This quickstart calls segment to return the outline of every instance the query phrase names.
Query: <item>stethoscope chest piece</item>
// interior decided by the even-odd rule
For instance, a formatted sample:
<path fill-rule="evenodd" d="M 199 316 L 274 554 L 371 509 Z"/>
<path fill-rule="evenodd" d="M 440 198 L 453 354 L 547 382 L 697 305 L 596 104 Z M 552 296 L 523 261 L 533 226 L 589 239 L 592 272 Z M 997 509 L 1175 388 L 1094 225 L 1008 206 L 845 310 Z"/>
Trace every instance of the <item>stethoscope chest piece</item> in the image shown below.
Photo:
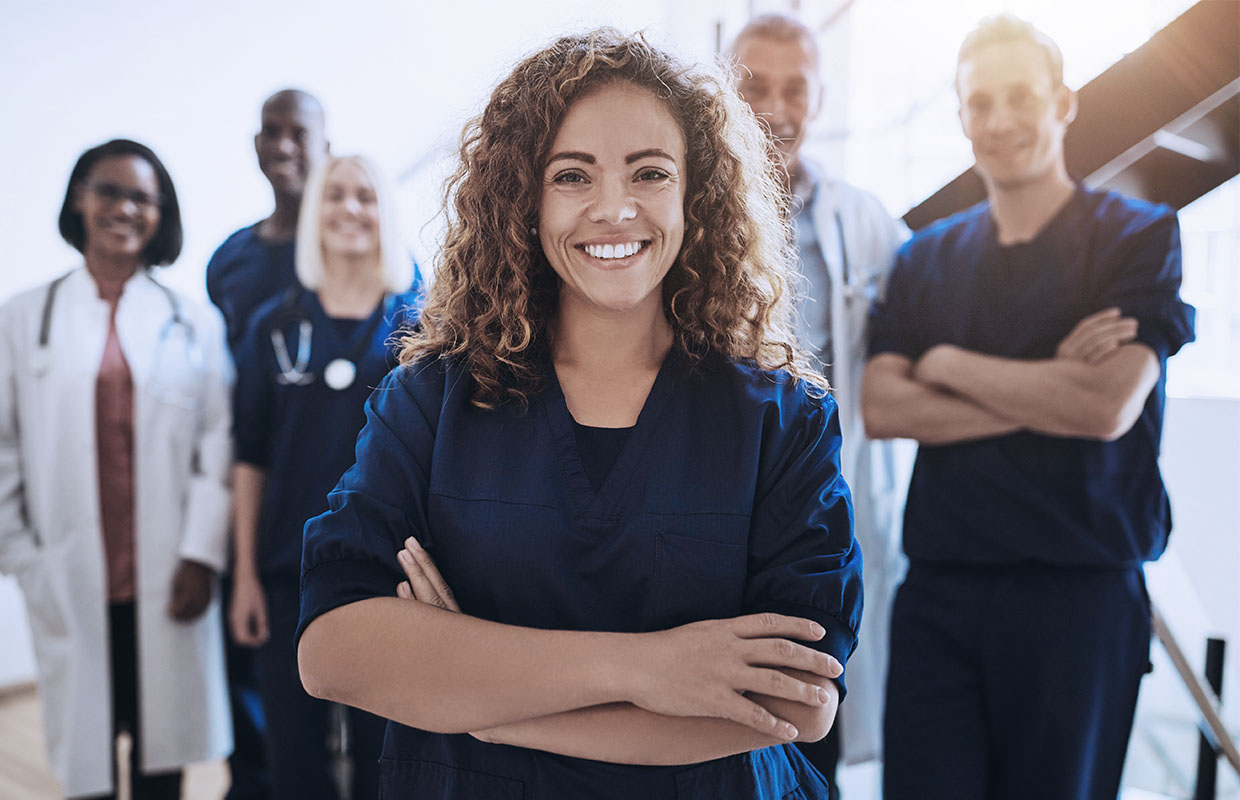
<path fill-rule="evenodd" d="M 357 367 L 352 361 L 344 358 L 335 358 L 328 363 L 324 369 L 323 374 L 324 383 L 329 387 L 335 390 L 345 390 L 352 385 L 356 377 Z"/>

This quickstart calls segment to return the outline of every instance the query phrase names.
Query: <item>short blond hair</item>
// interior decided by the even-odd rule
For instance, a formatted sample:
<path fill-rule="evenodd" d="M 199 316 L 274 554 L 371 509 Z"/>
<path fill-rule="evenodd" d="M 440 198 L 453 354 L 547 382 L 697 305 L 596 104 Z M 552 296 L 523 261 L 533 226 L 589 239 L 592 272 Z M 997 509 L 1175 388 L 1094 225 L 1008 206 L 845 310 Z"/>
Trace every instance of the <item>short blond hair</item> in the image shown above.
<path fill-rule="evenodd" d="M 400 232 L 393 196 L 377 166 L 368 158 L 358 155 L 346 156 L 330 156 L 314 168 L 307 181 L 300 212 L 296 236 L 295 267 L 298 280 L 306 289 L 315 290 L 322 284 L 324 273 L 321 238 L 321 212 L 327 178 L 336 166 L 343 163 L 354 163 L 364 172 L 374 188 L 378 207 L 379 227 L 379 268 L 384 286 L 389 292 L 400 293 L 409 290 L 413 279 L 412 261 L 404 246 Z"/>
<path fill-rule="evenodd" d="M 1053 87 L 1064 86 L 1063 69 L 1063 56 L 1058 46 L 1050 37 L 1026 20 L 1009 13 L 1002 13 L 983 18 L 977 26 L 967 34 L 960 47 L 957 58 L 957 76 L 961 64 L 982 48 L 990 45 L 1026 42 L 1037 46 L 1046 56 Z"/>

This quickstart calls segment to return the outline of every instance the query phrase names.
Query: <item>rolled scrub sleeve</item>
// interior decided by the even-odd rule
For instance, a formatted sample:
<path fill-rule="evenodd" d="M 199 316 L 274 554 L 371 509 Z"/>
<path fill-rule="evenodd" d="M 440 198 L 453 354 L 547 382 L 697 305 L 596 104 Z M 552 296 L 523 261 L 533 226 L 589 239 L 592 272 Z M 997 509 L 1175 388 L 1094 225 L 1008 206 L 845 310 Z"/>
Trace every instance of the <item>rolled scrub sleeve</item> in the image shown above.
<path fill-rule="evenodd" d="M 1179 226 L 1175 212 L 1164 206 L 1153 206 L 1150 214 L 1130 219 L 1125 227 L 1099 255 L 1100 261 L 1098 308 L 1118 307 L 1124 315 L 1138 320 L 1137 340 L 1151 348 L 1162 363 L 1184 345 L 1194 340 L 1194 309 L 1180 299 L 1178 294 L 1182 279 L 1182 269 Z"/>
<path fill-rule="evenodd" d="M 757 498 L 751 520 L 747 575 L 743 603 L 745 613 L 770 612 L 812 619 L 823 626 L 827 635 L 810 646 L 834 656 L 843 666 L 856 647 L 863 605 L 862 555 L 853 535 L 853 511 L 850 491 L 840 472 L 841 435 L 838 410 L 832 397 L 814 398 L 805 394 L 803 382 L 797 383 L 789 414 L 771 414 L 762 456 Z M 837 680 L 841 699 L 847 694 L 843 673 Z"/>
<path fill-rule="evenodd" d="M 386 376 L 365 403 L 366 423 L 356 442 L 356 461 L 328 496 L 329 511 L 308 521 L 304 529 L 301 588 L 301 614 L 296 636 L 296 642 L 313 619 L 335 608 L 368 598 L 395 596 L 395 586 L 405 577 L 395 556 L 409 535 L 429 544 L 426 509 L 433 445 L 444 392 L 444 369 L 434 362 L 398 367 Z"/>

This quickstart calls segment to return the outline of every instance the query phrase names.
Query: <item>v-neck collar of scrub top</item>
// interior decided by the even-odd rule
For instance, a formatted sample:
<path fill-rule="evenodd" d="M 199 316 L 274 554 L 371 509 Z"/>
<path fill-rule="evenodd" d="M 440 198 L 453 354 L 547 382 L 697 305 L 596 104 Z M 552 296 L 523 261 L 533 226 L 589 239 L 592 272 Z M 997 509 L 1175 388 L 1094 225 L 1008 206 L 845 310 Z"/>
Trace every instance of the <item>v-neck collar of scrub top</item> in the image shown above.
<path fill-rule="evenodd" d="M 573 428 L 574 422 L 550 358 L 545 365 L 546 389 L 542 406 L 552 433 L 559 463 L 574 517 L 578 522 L 609 526 L 619 521 L 624 515 L 622 503 L 631 486 L 670 397 L 674 390 L 683 380 L 682 358 L 674 346 L 664 360 L 645 400 L 636 422 L 609 473 L 597 492 L 592 489 L 579 452 Z"/>
<path fill-rule="evenodd" d="M 374 324 L 377 315 L 385 315 L 394 296 L 389 291 L 385 293 L 370 314 L 363 318 L 356 318 L 360 324 L 352 331 L 352 335 L 346 338 L 334 323 L 337 318 L 329 315 L 324 308 L 316 291 L 306 290 L 304 295 L 310 315 L 317 330 L 322 330 L 327 341 L 323 351 L 328 354 L 328 361 L 338 358 L 346 358 L 356 363 L 368 348 L 362 340 L 372 338 L 380 325 Z"/>

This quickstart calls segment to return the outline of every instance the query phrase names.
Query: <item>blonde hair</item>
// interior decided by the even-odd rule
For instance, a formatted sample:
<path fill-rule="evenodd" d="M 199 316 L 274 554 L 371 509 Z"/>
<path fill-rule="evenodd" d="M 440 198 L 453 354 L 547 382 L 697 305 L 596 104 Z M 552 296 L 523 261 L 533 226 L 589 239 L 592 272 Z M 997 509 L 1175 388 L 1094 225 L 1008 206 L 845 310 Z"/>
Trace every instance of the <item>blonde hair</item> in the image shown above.
<path fill-rule="evenodd" d="M 298 280 L 306 289 L 315 290 L 323 283 L 324 271 L 321 236 L 321 221 L 323 198 L 328 176 L 335 167 L 343 163 L 354 163 L 363 171 L 372 185 L 377 199 L 379 226 L 379 252 L 378 265 L 384 286 L 389 292 L 398 293 L 408 291 L 413 279 L 412 261 L 404 246 L 400 233 L 393 196 L 377 166 L 368 158 L 358 155 L 348 156 L 329 156 L 313 169 L 307 181 L 299 216 L 296 235 L 295 268 Z"/>
<path fill-rule="evenodd" d="M 957 62 L 957 77 L 959 73 L 959 66 L 982 48 L 991 45 L 1025 42 L 1035 45 L 1045 55 L 1053 87 L 1057 88 L 1064 85 L 1062 53 L 1057 44 L 1046 34 L 1027 21 L 1010 13 L 1001 13 L 983 18 L 976 27 L 966 35 L 958 51 Z"/>
<path fill-rule="evenodd" d="M 787 202 L 768 138 L 734 90 L 725 69 L 690 67 L 637 35 L 629 37 L 609 28 L 564 37 L 523 60 L 495 89 L 484 112 L 466 126 L 461 139 L 459 165 L 447 184 L 445 200 L 449 225 L 420 329 L 404 335 L 401 362 L 407 364 L 427 356 L 460 359 L 473 379 L 471 401 L 488 409 L 509 398 L 522 403 L 541 390 L 560 284 L 532 230 L 538 223 L 543 165 L 562 121 L 574 102 L 603 87 L 625 82 L 649 91 L 663 103 L 680 128 L 686 143 L 685 233 L 682 248 L 662 284 L 663 308 L 674 334 L 674 346 L 696 362 L 712 351 L 768 369 L 784 369 L 825 392 L 827 383 L 795 340 L 792 289 L 797 280 L 797 260 L 785 211 Z"/>

